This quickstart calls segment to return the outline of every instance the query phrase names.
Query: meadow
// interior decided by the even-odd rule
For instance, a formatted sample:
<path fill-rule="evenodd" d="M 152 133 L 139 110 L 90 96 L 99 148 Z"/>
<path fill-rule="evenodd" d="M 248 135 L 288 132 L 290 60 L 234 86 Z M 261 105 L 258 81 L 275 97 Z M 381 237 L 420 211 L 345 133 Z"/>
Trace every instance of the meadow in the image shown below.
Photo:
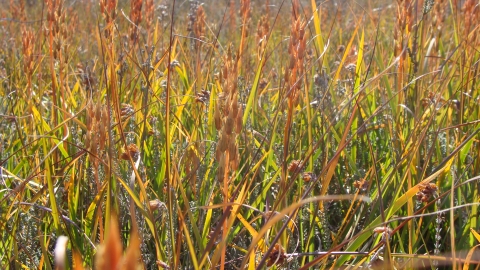
<path fill-rule="evenodd" d="M 480 85 L 479 79 L 480 41 L 480 6 L 477 0 L 316 1 L 312 0 L 86 0 L 0 0 L 0 269 L 478 269 L 480 265 L 479 183 L 480 177 Z"/>

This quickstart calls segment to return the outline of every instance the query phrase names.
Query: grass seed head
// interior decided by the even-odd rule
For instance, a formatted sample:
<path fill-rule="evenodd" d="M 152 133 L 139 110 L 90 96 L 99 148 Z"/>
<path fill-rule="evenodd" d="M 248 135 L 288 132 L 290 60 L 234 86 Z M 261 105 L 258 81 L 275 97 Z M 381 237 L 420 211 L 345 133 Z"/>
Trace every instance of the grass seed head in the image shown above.
<path fill-rule="evenodd" d="M 279 266 L 286 262 L 287 257 L 284 248 L 278 243 L 277 242 L 268 257 L 267 266 L 268 267 L 275 265 Z"/>
<path fill-rule="evenodd" d="M 309 182 L 314 179 L 316 178 L 315 174 L 311 172 L 304 172 L 302 176 L 303 181 L 305 182 Z"/>
<path fill-rule="evenodd" d="M 235 133 L 239 135 L 242 129 L 243 121 L 243 108 L 240 106 L 239 110 L 235 119 Z"/>
<path fill-rule="evenodd" d="M 296 173 L 300 171 L 302 167 L 302 164 L 301 160 L 293 160 L 293 162 L 292 160 L 288 166 L 288 171 L 292 173 Z"/>

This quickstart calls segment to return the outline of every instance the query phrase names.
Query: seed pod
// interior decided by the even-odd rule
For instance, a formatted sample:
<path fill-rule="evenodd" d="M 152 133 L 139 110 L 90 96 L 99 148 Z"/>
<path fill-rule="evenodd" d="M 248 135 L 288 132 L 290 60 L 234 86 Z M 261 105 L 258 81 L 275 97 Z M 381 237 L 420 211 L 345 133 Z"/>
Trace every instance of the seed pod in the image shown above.
<path fill-rule="evenodd" d="M 216 160 L 220 160 L 222 154 L 223 154 L 222 150 L 221 152 L 218 146 L 215 151 L 215 158 Z"/>
<path fill-rule="evenodd" d="M 235 133 L 239 135 L 242 129 L 243 121 L 243 108 L 240 106 L 237 116 L 235 120 Z"/>
<path fill-rule="evenodd" d="M 165 205 L 164 203 L 157 199 L 153 199 L 155 200 L 150 200 L 149 203 L 149 207 L 151 211 L 154 211 L 160 208 L 160 207 Z"/>
<path fill-rule="evenodd" d="M 224 136 L 223 133 L 218 143 L 218 147 L 219 151 L 224 152 L 228 149 L 227 148 L 228 136 Z"/>
<path fill-rule="evenodd" d="M 237 152 L 237 148 L 236 144 L 234 140 L 230 140 L 229 142 L 228 149 L 229 155 L 231 160 L 234 159 Z"/>
<path fill-rule="evenodd" d="M 220 182 L 223 178 L 225 173 L 225 163 L 226 163 L 225 159 L 225 155 L 221 155 L 219 165 L 217 171 L 217 177 Z"/>
<path fill-rule="evenodd" d="M 288 166 L 288 171 L 292 173 L 296 173 L 296 172 L 300 171 L 302 164 L 301 165 L 301 160 L 293 160 Z"/>
<path fill-rule="evenodd" d="M 225 122 L 225 126 L 224 129 L 226 133 L 230 135 L 233 131 L 234 125 L 235 125 L 235 121 L 233 117 L 233 113 L 231 110 Z"/>
<path fill-rule="evenodd" d="M 90 151 L 93 156 L 96 156 L 97 154 L 97 139 L 95 135 L 97 134 L 92 134 L 91 139 L 90 147 Z"/>
<path fill-rule="evenodd" d="M 102 125 L 108 126 L 108 112 L 106 107 L 104 107 L 102 111 Z"/>
<path fill-rule="evenodd" d="M 303 59 L 305 54 L 306 44 L 305 42 L 301 42 L 298 46 L 298 57 L 299 59 Z"/>
<path fill-rule="evenodd" d="M 222 124 L 220 112 L 220 107 L 217 102 L 217 106 L 216 106 L 214 114 L 215 126 L 217 130 L 220 130 L 222 126 Z"/>
<path fill-rule="evenodd" d="M 223 67 L 222 75 L 224 79 L 227 79 L 228 77 L 228 67 L 226 66 Z"/>
<path fill-rule="evenodd" d="M 100 125 L 99 138 L 99 149 L 101 150 L 105 148 L 106 141 L 107 137 L 106 139 L 105 127 L 104 125 Z"/>
<path fill-rule="evenodd" d="M 96 122 L 100 122 L 101 118 L 102 109 L 100 104 L 97 104 L 96 108 L 95 109 L 95 119 L 98 121 Z"/>
<path fill-rule="evenodd" d="M 87 115 L 91 118 L 95 117 L 94 116 L 94 106 L 92 101 L 90 101 L 87 108 Z"/>
<path fill-rule="evenodd" d="M 237 116 L 238 112 L 238 95 L 234 95 L 232 100 L 231 104 L 233 116 L 234 119 Z"/>
<path fill-rule="evenodd" d="M 302 26 L 304 25 L 300 26 L 299 35 L 299 39 L 302 40 L 303 40 L 305 32 L 304 26 Z"/>
<path fill-rule="evenodd" d="M 231 171 L 236 171 L 238 168 L 239 162 L 237 158 L 233 159 L 235 160 L 230 160 L 229 164 L 229 168 L 230 166 Z"/>
<path fill-rule="evenodd" d="M 289 69 L 293 69 L 295 65 L 296 61 L 295 57 L 294 57 L 292 53 L 290 56 Z"/>
<path fill-rule="evenodd" d="M 87 131 L 85 135 L 85 149 L 89 151 L 90 150 L 91 142 L 91 131 Z"/>
<path fill-rule="evenodd" d="M 304 182 L 309 182 L 313 179 L 315 179 L 315 175 L 311 172 L 304 172 L 302 178 Z"/>

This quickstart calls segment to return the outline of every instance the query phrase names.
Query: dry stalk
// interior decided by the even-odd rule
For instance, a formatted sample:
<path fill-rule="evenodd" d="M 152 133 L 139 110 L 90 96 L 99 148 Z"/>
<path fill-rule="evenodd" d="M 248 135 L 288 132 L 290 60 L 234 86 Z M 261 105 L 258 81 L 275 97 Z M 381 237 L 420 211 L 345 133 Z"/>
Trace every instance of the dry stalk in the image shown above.
<path fill-rule="evenodd" d="M 258 22 L 257 25 L 256 39 L 257 45 L 257 56 L 258 60 L 260 60 L 262 56 L 267 44 L 266 39 L 268 35 L 270 30 L 270 26 L 269 22 L 268 15 L 263 15 Z"/>
<path fill-rule="evenodd" d="M 394 32 L 395 48 L 394 52 L 396 57 L 400 56 L 404 60 L 406 56 L 406 52 L 404 51 L 405 45 L 406 47 L 405 41 L 412 28 L 412 10 L 413 6 L 410 0 L 397 0 L 397 20 L 395 26 Z"/>
<path fill-rule="evenodd" d="M 101 160 L 108 160 L 108 152 L 105 150 L 108 143 L 108 112 L 106 107 L 99 102 L 94 104 L 91 99 L 86 109 L 86 131 L 84 143 L 84 148 L 87 150 L 90 162 L 90 170 L 93 179 L 90 179 L 95 183 L 89 183 L 89 185 L 95 185 L 97 194 L 101 192 L 103 179 L 105 174 L 101 171 Z M 96 214 L 99 221 L 99 225 L 103 223 L 103 218 L 101 211 L 97 211 Z M 103 231 L 103 226 L 99 226 L 100 239 L 103 239 L 104 232 Z M 109 169 L 104 167 L 107 171 Z"/>
<path fill-rule="evenodd" d="M 412 1 L 408 0 L 397 0 L 397 19 L 394 28 L 393 39 L 394 37 L 394 55 L 399 58 L 397 77 L 397 91 L 399 94 L 399 102 L 403 102 L 403 96 L 401 91 L 399 91 L 403 88 L 405 77 L 404 73 L 406 56 L 407 56 L 407 40 L 411 32 L 413 23 L 413 8 Z"/>
<path fill-rule="evenodd" d="M 442 35 L 442 32 L 444 25 L 445 20 L 447 16 L 447 12 L 448 2 L 447 0 L 438 0 L 434 2 L 433 11 L 433 26 L 435 27 L 434 31 L 434 35 L 437 40 L 441 40 L 440 39 Z"/>
<path fill-rule="evenodd" d="M 237 58 L 241 59 L 238 63 L 238 69 L 241 70 L 242 68 L 242 64 L 243 62 L 248 63 L 248 58 L 251 56 L 248 54 L 244 54 L 244 51 L 246 47 L 247 41 L 248 36 L 250 31 L 251 13 L 251 7 L 250 0 L 241 0 L 241 7 L 239 12 L 242 19 L 242 29 L 240 43 Z M 250 69 L 249 67 L 246 68 Z"/>
<path fill-rule="evenodd" d="M 203 6 L 199 6 L 196 12 L 195 20 L 193 24 L 193 31 L 194 37 L 197 39 L 194 41 L 195 47 L 195 49 L 199 49 L 203 43 L 203 42 L 199 41 L 205 39 L 206 30 L 206 26 L 205 23 L 206 17 L 205 12 Z"/>
<path fill-rule="evenodd" d="M 306 39 L 305 32 L 306 22 L 298 16 L 298 1 L 294 1 L 292 4 L 292 18 L 291 31 L 288 49 L 289 59 L 288 66 L 285 71 L 284 76 L 285 88 L 287 92 L 285 94 L 288 103 L 287 118 L 284 129 L 283 148 L 283 155 L 282 172 L 279 190 L 286 193 L 288 184 L 287 179 L 288 173 L 287 160 L 289 156 L 289 147 L 291 127 L 293 120 L 293 116 L 295 108 L 298 104 L 302 84 L 300 79 L 304 72 L 304 61 L 306 49 Z M 288 203 L 285 198 L 276 205 L 282 208 L 286 207 Z M 284 110 L 282 104 L 280 109 Z M 283 242 L 287 239 L 283 238 Z"/>
<path fill-rule="evenodd" d="M 98 174 L 98 169 L 100 164 L 100 160 L 104 158 L 108 154 L 105 150 L 108 143 L 108 113 L 107 108 L 100 103 L 95 104 L 91 101 L 87 107 L 86 111 L 87 115 L 86 120 L 86 127 L 87 131 L 85 136 L 85 148 L 88 152 L 92 163 L 93 164 L 95 180 L 97 187 L 97 191 L 100 191 L 101 187 L 101 183 Z"/>
<path fill-rule="evenodd" d="M 216 159 L 220 161 L 219 170 L 224 172 L 224 174 L 217 173 L 217 178 L 220 179 L 228 178 L 228 171 L 235 171 L 238 167 L 239 158 L 238 149 L 236 142 L 237 135 L 241 133 L 243 111 L 238 102 L 237 75 L 237 61 L 234 59 L 232 51 L 232 46 L 230 46 L 224 59 L 224 65 L 221 72 L 220 77 L 223 91 L 219 97 L 214 115 L 216 128 L 221 135 L 216 150 Z"/>
<path fill-rule="evenodd" d="M 241 7 L 239 12 L 242 19 L 242 24 L 244 28 L 247 26 L 251 18 L 251 5 L 250 0 L 241 0 Z M 246 37 L 248 36 L 248 32 L 247 31 L 243 31 L 245 32 L 242 32 L 242 37 Z"/>
<path fill-rule="evenodd" d="M 147 39 L 147 44 L 150 45 L 152 44 L 152 37 L 153 31 L 152 26 L 154 23 L 154 16 L 155 16 L 154 12 L 155 10 L 154 5 L 154 1 L 152 0 L 146 0 L 145 3 L 145 13 L 146 31 L 148 36 Z"/>
<path fill-rule="evenodd" d="M 83 65 L 82 63 L 78 63 L 76 67 L 77 67 L 77 71 L 80 77 L 80 83 L 81 81 L 83 87 L 86 91 L 89 94 L 94 93 L 92 92 L 96 89 L 97 79 L 94 73 L 88 65 Z"/>
<path fill-rule="evenodd" d="M 198 1 L 192 1 L 190 4 L 190 9 L 187 17 L 188 23 L 187 30 L 190 38 L 190 47 L 193 52 L 192 60 L 195 72 L 196 85 L 204 85 L 203 81 L 202 70 L 201 50 L 204 43 L 203 41 L 206 35 L 206 15 L 202 4 Z M 195 89 L 196 93 L 197 91 L 199 90 Z"/>
<path fill-rule="evenodd" d="M 131 0 L 130 20 L 133 24 L 130 25 L 129 34 L 130 32 L 130 40 L 133 45 L 137 44 L 139 36 L 139 30 L 142 19 L 142 10 L 143 0 Z"/>
<path fill-rule="evenodd" d="M 35 35 L 33 31 L 25 27 L 22 31 L 22 52 L 23 56 L 24 70 L 27 80 L 27 91 L 26 95 L 25 100 L 30 100 L 32 97 L 32 79 L 34 68 L 34 64 L 35 64 L 34 60 L 35 42 Z"/>
<path fill-rule="evenodd" d="M 68 33 L 66 23 L 66 13 L 63 4 L 63 0 L 46 0 L 47 12 L 47 26 L 45 35 L 49 38 L 53 53 L 54 59 L 66 62 L 62 57 L 61 52 L 66 52 L 67 46 L 66 40 L 67 42 Z M 63 55 L 67 56 L 69 53 L 64 53 Z"/>
<path fill-rule="evenodd" d="M 231 34 L 235 33 L 236 27 L 236 7 L 235 0 L 230 0 L 229 9 L 229 22 L 230 32 Z"/>
<path fill-rule="evenodd" d="M 298 105 L 299 95 L 299 90 L 301 89 L 302 85 L 298 80 L 300 76 L 304 73 L 304 65 L 306 46 L 306 42 L 305 31 L 306 21 L 299 19 L 293 19 L 292 22 L 291 35 L 288 48 L 289 57 L 289 64 L 287 69 L 284 75 L 286 93 L 288 100 L 288 107 L 293 109 L 294 107 Z"/>
<path fill-rule="evenodd" d="M 462 11 L 464 15 L 464 35 L 467 39 L 467 43 L 473 42 L 477 35 L 469 33 L 479 24 L 480 8 L 478 2 L 479 1 L 471 0 L 466 0 L 462 8 Z"/>
<path fill-rule="evenodd" d="M 66 93 L 69 88 L 65 86 L 68 85 L 68 76 L 66 76 L 70 53 L 68 52 L 69 48 L 68 40 L 69 36 L 68 25 L 66 21 L 67 16 L 64 6 L 64 0 L 46 0 L 45 3 L 47 16 L 45 32 L 45 36 L 48 41 L 50 52 L 50 62 L 49 60 L 52 84 L 52 118 L 54 125 L 58 124 L 59 120 L 58 114 L 63 114 L 56 111 L 56 107 L 60 107 L 67 111 Z M 64 135 L 68 134 L 67 126 L 63 125 L 63 132 Z M 54 153 L 53 159 L 58 161 L 58 153 Z M 58 64 L 58 70 L 54 67 Z"/>
<path fill-rule="evenodd" d="M 25 1 L 23 0 L 16 1 L 10 0 L 10 10 L 12 18 L 19 21 L 26 21 L 25 5 Z"/>
<path fill-rule="evenodd" d="M 432 37 L 426 53 L 429 56 L 435 56 L 438 52 L 440 41 L 442 37 L 444 25 L 447 14 L 448 1 L 444 0 L 440 0 L 433 3 L 426 1 L 424 7 L 424 13 L 426 13 L 431 9 L 433 9 L 432 25 L 430 30 Z M 424 67 L 431 66 L 437 66 L 440 62 L 439 58 L 433 57 L 429 57 L 424 59 Z"/>
<path fill-rule="evenodd" d="M 114 25 L 116 17 L 116 11 L 117 1 L 115 0 L 100 0 L 100 10 L 105 20 L 104 36 L 105 36 L 107 40 L 112 40 L 113 38 L 113 33 Z"/>
<path fill-rule="evenodd" d="M 238 73 L 238 58 L 234 58 L 232 50 L 232 45 L 230 45 L 224 58 L 224 64 L 219 77 L 223 91 L 219 96 L 216 106 L 214 115 L 216 128 L 221 135 L 216 148 L 216 159 L 219 163 L 217 173 L 217 180 L 223 182 L 223 192 L 225 206 L 229 201 L 229 188 L 230 178 L 237 169 L 239 164 L 239 158 L 238 146 L 236 142 L 236 137 L 240 134 L 242 127 L 242 121 L 243 111 L 238 102 L 238 91 L 237 87 Z M 224 269 L 226 248 L 224 245 L 221 254 L 221 269 Z M 226 239 L 228 231 L 227 224 L 227 219 L 223 224 L 222 238 Z M 226 206 L 223 211 L 228 211 Z"/>

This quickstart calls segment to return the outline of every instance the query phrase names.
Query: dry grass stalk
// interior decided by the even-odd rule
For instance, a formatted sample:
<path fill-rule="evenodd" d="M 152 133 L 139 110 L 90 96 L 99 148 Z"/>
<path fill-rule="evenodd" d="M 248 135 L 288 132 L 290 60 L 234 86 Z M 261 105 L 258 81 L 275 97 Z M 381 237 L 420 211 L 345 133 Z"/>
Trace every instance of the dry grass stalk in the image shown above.
<path fill-rule="evenodd" d="M 26 21 L 25 5 L 25 1 L 23 0 L 16 1 L 10 0 L 9 4 L 10 6 L 10 11 L 12 18 L 14 18 L 17 20 L 22 21 Z"/>
<path fill-rule="evenodd" d="M 215 155 L 218 163 L 217 176 L 217 180 L 224 183 L 222 188 L 225 204 L 229 202 L 229 190 L 230 174 L 236 171 L 238 167 L 240 159 L 236 139 L 241 130 L 241 125 L 237 124 L 241 121 L 243 114 L 238 102 L 238 91 L 237 87 L 238 79 L 238 58 L 233 57 L 232 44 L 227 49 L 227 54 L 224 58 L 223 65 L 219 77 L 223 90 L 217 102 L 215 110 L 215 124 L 217 129 L 221 135 L 217 146 Z M 226 246 L 222 249 L 220 266 L 222 270 L 225 264 Z M 222 238 L 226 239 L 228 230 L 226 220 L 223 224 Z M 228 211 L 225 206 L 224 211 Z"/>
<path fill-rule="evenodd" d="M 263 15 L 260 19 L 257 24 L 257 31 L 256 35 L 257 49 L 257 56 L 258 60 L 260 60 L 262 56 L 267 44 L 266 39 L 268 35 L 270 30 L 270 26 L 269 22 L 268 15 Z"/>
<path fill-rule="evenodd" d="M 97 79 L 94 72 L 91 69 L 88 65 L 83 65 L 82 63 L 78 63 L 76 67 L 77 67 L 77 71 L 80 77 L 80 83 L 81 81 L 83 87 L 89 95 L 91 93 L 96 89 Z"/>
<path fill-rule="evenodd" d="M 403 102 L 404 96 L 400 91 L 403 87 L 407 76 L 405 76 L 405 64 L 407 53 L 407 49 L 408 45 L 407 42 L 411 32 L 413 23 L 412 9 L 413 9 L 412 1 L 408 0 L 397 0 L 397 19 L 395 24 L 393 33 L 394 43 L 394 55 L 399 58 L 397 77 L 396 89 L 399 93 L 399 102 Z"/>
<path fill-rule="evenodd" d="M 195 25 L 198 21 L 197 17 L 199 8 L 200 10 L 201 5 L 199 1 L 191 1 L 190 3 L 190 7 L 189 12 L 187 15 L 187 22 L 188 20 L 187 30 L 190 37 L 197 37 L 195 33 Z M 192 47 L 195 47 L 195 42 L 192 38 Z"/>
<path fill-rule="evenodd" d="M 234 59 L 232 51 L 232 46 L 229 46 L 227 54 L 224 58 L 224 65 L 220 76 L 222 85 L 223 92 L 217 103 L 216 109 L 214 114 L 216 127 L 221 136 L 217 146 L 216 153 L 217 160 L 222 160 L 226 154 L 226 159 L 222 165 L 227 166 L 231 171 L 235 171 L 238 167 L 239 158 L 238 149 L 236 142 L 236 137 L 240 133 L 242 126 L 242 122 L 243 111 L 238 104 L 237 73 L 237 61 Z M 223 179 L 223 176 L 219 172 L 217 175 L 218 179 Z M 220 166 L 221 170 L 224 171 L 226 170 Z"/>
<path fill-rule="evenodd" d="M 27 80 L 27 99 L 32 97 L 31 93 L 32 79 L 34 68 L 35 63 L 34 59 L 35 43 L 35 35 L 33 31 L 29 29 L 25 28 L 22 31 L 22 52 L 23 56 L 24 70 Z"/>
<path fill-rule="evenodd" d="M 432 7 L 428 6 L 431 4 L 429 2 L 425 2 L 426 7 L 425 5 L 424 9 L 428 10 L 433 9 L 432 28 L 430 29 L 432 33 L 432 37 L 426 54 L 432 56 L 438 54 L 439 46 L 445 24 L 445 20 L 447 16 L 448 1 L 444 0 L 434 2 Z M 430 57 L 424 60 L 424 66 L 434 66 L 440 64 L 439 58 Z"/>
<path fill-rule="evenodd" d="M 86 128 L 85 142 L 84 147 L 88 151 L 93 170 L 93 174 L 98 193 L 101 189 L 102 184 L 99 175 L 99 167 L 101 164 L 100 159 L 106 159 L 108 154 L 106 150 L 108 141 L 108 113 L 107 108 L 100 103 L 95 104 L 91 101 L 87 107 Z"/>
<path fill-rule="evenodd" d="M 199 41 L 205 39 L 206 30 L 206 26 L 205 23 L 206 17 L 204 9 L 202 5 L 201 5 L 197 8 L 196 13 L 195 20 L 193 24 L 193 33 L 195 38 L 200 40 L 195 40 L 194 45 L 195 43 L 195 49 L 199 49 L 203 43 L 203 42 Z"/>
<path fill-rule="evenodd" d="M 434 31 L 435 38 L 438 40 L 441 38 L 445 20 L 447 16 L 448 1 L 444 0 L 437 0 L 439 1 L 435 1 L 433 8 L 433 24 L 435 28 Z"/>
<path fill-rule="evenodd" d="M 142 10 L 143 0 L 131 0 L 130 20 L 133 24 L 130 25 L 130 31 L 129 29 L 130 35 L 130 40 L 133 44 L 137 44 L 139 36 L 139 30 L 142 19 Z"/>
<path fill-rule="evenodd" d="M 114 24 L 116 17 L 116 11 L 117 1 L 115 0 L 100 0 L 100 10 L 105 20 L 104 35 L 107 39 L 107 40 L 111 40 L 113 38 L 113 34 Z"/>
<path fill-rule="evenodd" d="M 290 109 L 298 105 L 299 95 L 299 90 L 301 89 L 302 85 L 300 81 L 298 81 L 300 77 L 304 72 L 304 67 L 306 47 L 306 39 L 305 32 L 306 22 L 299 18 L 292 21 L 291 35 L 288 48 L 288 52 L 290 57 L 289 64 L 284 75 L 285 85 L 285 89 L 287 89 L 288 105 Z"/>
<path fill-rule="evenodd" d="M 405 45 L 406 47 L 405 40 L 412 29 L 413 21 L 412 11 L 413 7 L 411 1 L 407 0 L 397 0 L 397 20 L 395 26 L 394 32 L 395 48 L 394 53 L 395 51 L 395 56 L 401 56 L 401 59 L 405 59 L 407 53 L 404 51 Z"/>
<path fill-rule="evenodd" d="M 222 172 L 235 171 L 238 167 L 239 158 L 238 147 L 236 143 L 236 139 L 242 129 L 242 121 L 243 111 L 238 103 L 236 62 L 233 58 L 231 48 L 229 47 L 227 56 L 225 58 L 225 64 L 223 68 L 222 75 L 223 79 L 222 84 L 224 92 L 223 97 L 218 100 L 214 115 L 215 119 L 215 125 L 221 135 L 216 150 L 216 156 L 218 160 L 222 160 L 222 158 L 226 158 L 225 162 L 219 166 L 219 171 L 217 174 L 218 179 L 223 179 L 225 175 L 219 174 Z M 222 169 L 222 165 L 226 167 Z"/>
<path fill-rule="evenodd" d="M 250 31 L 251 13 L 252 12 L 251 7 L 250 0 L 241 0 L 241 5 L 240 12 L 239 10 L 242 20 L 242 29 L 240 43 L 237 57 L 247 58 L 248 56 L 249 58 L 249 54 L 244 54 L 244 50 L 246 46 L 246 40 L 248 36 Z M 238 62 L 238 68 L 240 71 L 242 62 L 246 62 L 248 63 L 247 59 L 241 59 L 243 60 Z"/>
<path fill-rule="evenodd" d="M 412 1 L 408 0 L 397 0 L 397 19 L 394 32 L 395 48 L 394 53 L 395 51 L 395 56 L 401 56 L 401 60 L 405 59 L 408 53 L 404 49 L 408 46 L 406 43 L 406 39 L 407 39 L 412 30 L 413 20 L 413 5 Z"/>
<path fill-rule="evenodd" d="M 250 20 L 251 16 L 251 5 L 250 0 L 241 0 L 241 6 L 240 11 L 239 11 L 242 18 L 242 23 L 244 27 L 247 26 Z M 248 36 L 248 32 L 244 30 L 242 38 Z"/>
<path fill-rule="evenodd" d="M 230 33 L 235 33 L 236 27 L 236 7 L 235 0 L 230 0 L 229 7 L 229 21 Z"/>
<path fill-rule="evenodd" d="M 47 12 L 47 20 L 48 24 L 46 30 L 46 36 L 49 37 L 50 45 L 53 51 L 53 57 L 57 60 L 61 60 L 65 61 L 67 59 L 61 59 L 61 53 L 62 51 L 66 52 L 67 47 L 68 33 L 66 23 L 66 13 L 64 9 L 63 0 L 46 0 Z M 68 53 L 64 53 L 63 55 L 68 55 Z"/>
<path fill-rule="evenodd" d="M 479 1 L 471 0 L 466 0 L 462 8 L 463 15 L 464 21 L 464 36 L 468 38 L 467 43 L 473 41 L 469 39 L 475 39 L 477 35 L 471 34 L 470 32 L 478 25 L 480 13 L 480 8 L 478 2 Z"/>
<path fill-rule="evenodd" d="M 287 161 L 289 157 L 289 149 L 291 132 L 291 128 L 293 120 L 294 110 L 299 102 L 300 91 L 302 87 L 301 77 L 304 75 L 304 61 L 306 49 L 306 39 L 305 32 L 306 22 L 298 16 L 298 1 L 292 2 L 291 31 L 289 43 L 288 47 L 289 61 L 284 74 L 284 80 L 285 84 L 284 88 L 286 91 L 285 95 L 288 103 L 287 117 L 284 129 L 283 144 L 283 153 L 282 172 L 279 190 L 288 190 L 287 185 L 288 185 L 287 180 L 289 169 L 293 174 L 297 174 L 299 171 L 292 172 L 292 168 L 298 166 L 294 166 L 298 162 L 292 163 L 290 170 L 287 165 Z M 286 207 L 288 201 L 284 200 L 277 204 L 281 207 Z M 284 105 L 280 104 L 279 110 L 284 110 Z"/>
<path fill-rule="evenodd" d="M 155 12 L 154 1 L 152 0 L 146 0 L 145 3 L 145 13 L 146 31 L 148 34 L 148 44 L 151 44 L 152 33 L 153 31 L 152 26 L 154 23 L 154 16 L 155 18 L 154 10 Z"/>

